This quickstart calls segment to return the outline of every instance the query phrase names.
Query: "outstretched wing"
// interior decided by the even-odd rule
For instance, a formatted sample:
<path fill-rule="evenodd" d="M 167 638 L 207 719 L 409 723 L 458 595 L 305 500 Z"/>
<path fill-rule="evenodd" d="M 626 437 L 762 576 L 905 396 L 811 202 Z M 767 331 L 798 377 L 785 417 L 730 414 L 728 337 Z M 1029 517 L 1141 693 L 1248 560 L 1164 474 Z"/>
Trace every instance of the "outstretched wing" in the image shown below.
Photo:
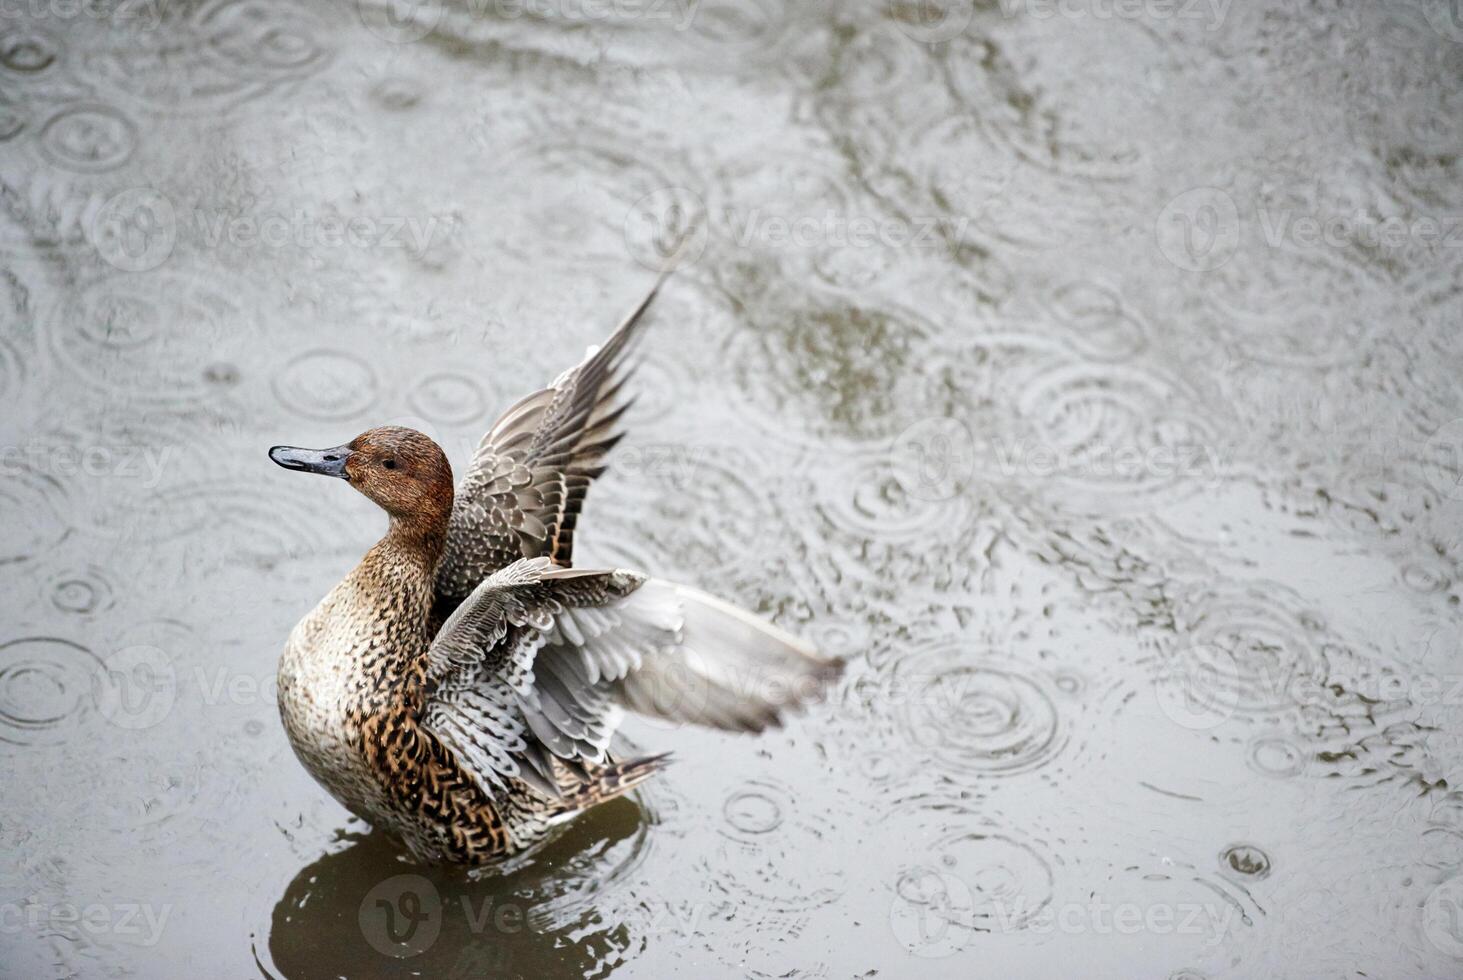
<path fill-rule="evenodd" d="M 605 470 L 605 457 L 623 434 L 616 425 L 632 401 L 621 396 L 632 366 L 626 361 L 663 276 L 600 348 L 547 387 L 528 396 L 507 410 L 483 438 L 456 492 L 444 556 L 437 575 L 437 593 L 449 607 L 467 596 L 485 577 L 519 559 L 546 555 L 562 565 L 571 564 L 573 531 L 591 481 Z"/>
<path fill-rule="evenodd" d="M 782 711 L 818 695 L 842 664 L 818 658 L 812 649 L 760 619 L 695 590 L 621 570 L 597 571 L 561 568 L 543 557 L 518 561 L 483 581 L 446 621 L 428 652 L 425 722 L 484 784 L 504 791 L 514 778 L 556 797 L 561 792 L 553 759 L 573 769 L 602 762 L 625 707 L 668 720 L 740 731 L 760 731 L 779 722 Z"/>

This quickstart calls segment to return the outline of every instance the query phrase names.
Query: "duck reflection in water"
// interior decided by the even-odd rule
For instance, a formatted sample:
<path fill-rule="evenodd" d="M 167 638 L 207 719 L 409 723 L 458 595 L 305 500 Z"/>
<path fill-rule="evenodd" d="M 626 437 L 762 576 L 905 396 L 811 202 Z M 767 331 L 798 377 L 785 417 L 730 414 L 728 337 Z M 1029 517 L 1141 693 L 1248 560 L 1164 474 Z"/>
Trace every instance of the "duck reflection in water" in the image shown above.
<path fill-rule="evenodd" d="M 428 867 L 406 863 L 392 839 L 380 831 L 345 836 L 346 845 L 300 870 L 274 908 L 267 944 L 255 952 L 264 973 L 292 980 L 369 977 L 479 977 L 608 976 L 638 940 L 634 926 L 606 914 L 606 895 L 641 862 L 655 814 L 629 797 L 620 797 L 588 811 L 530 853 L 489 869 L 466 870 L 451 866 Z"/>

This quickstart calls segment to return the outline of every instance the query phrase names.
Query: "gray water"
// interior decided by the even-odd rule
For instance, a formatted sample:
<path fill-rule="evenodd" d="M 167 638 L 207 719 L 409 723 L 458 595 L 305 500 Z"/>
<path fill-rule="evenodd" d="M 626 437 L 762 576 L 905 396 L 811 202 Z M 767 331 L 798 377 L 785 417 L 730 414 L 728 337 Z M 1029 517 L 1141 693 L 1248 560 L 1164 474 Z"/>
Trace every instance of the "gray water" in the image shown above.
<path fill-rule="evenodd" d="M 0 761 L 0 973 L 7 977 L 920 976 L 1191 978 L 1463 976 L 1463 391 L 1463 18 L 1456 4 L 1103 0 L 797 4 L 771 0 L 548 0 L 402 8 L 255 1 L 24 2 L 0 11 Z M 284 474 L 264 456 L 270 444 L 333 445 L 376 423 L 412 424 L 439 439 L 459 468 L 497 412 L 578 359 L 640 295 L 677 242 L 684 262 L 656 306 L 628 437 L 587 503 L 577 561 L 632 566 L 721 593 L 849 660 L 841 685 L 786 729 L 756 740 L 637 722 L 626 736 L 678 761 L 639 795 L 590 812 L 541 851 L 478 880 L 410 865 L 315 786 L 291 755 L 274 708 L 274 665 L 287 631 L 381 533 L 380 512 L 342 485 Z"/>

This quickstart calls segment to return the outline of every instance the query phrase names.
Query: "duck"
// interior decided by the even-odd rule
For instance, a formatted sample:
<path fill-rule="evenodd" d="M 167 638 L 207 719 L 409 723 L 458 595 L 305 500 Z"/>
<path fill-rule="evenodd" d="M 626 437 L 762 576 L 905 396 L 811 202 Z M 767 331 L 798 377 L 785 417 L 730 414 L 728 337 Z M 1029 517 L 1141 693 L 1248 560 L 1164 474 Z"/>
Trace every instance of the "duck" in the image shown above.
<path fill-rule="evenodd" d="M 387 532 L 289 633 L 278 666 L 278 706 L 288 742 L 305 770 L 350 812 L 402 843 L 412 859 L 427 864 L 486 866 L 544 841 L 554 826 L 633 790 L 667 765 L 669 752 L 627 756 L 610 744 L 627 712 L 730 732 L 756 733 L 781 724 L 787 714 L 823 697 L 844 664 L 763 619 L 698 589 L 628 569 L 575 567 L 573 537 L 592 482 L 604 472 L 632 400 L 627 389 L 658 282 L 599 346 L 549 384 L 511 405 L 484 435 L 459 482 L 443 449 L 425 433 L 401 426 L 374 427 L 331 449 L 272 446 L 268 457 L 284 469 L 341 479 L 386 511 Z"/>

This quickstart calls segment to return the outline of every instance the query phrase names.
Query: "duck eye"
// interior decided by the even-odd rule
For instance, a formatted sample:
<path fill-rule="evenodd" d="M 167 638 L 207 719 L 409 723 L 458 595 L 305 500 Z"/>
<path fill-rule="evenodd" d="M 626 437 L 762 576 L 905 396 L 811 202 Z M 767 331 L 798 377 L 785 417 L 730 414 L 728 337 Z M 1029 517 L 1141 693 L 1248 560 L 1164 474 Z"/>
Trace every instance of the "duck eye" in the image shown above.
<path fill-rule="evenodd" d="M 382 465 L 387 469 L 396 469 L 396 464 L 395 460 L 388 459 L 383 461 Z"/>

